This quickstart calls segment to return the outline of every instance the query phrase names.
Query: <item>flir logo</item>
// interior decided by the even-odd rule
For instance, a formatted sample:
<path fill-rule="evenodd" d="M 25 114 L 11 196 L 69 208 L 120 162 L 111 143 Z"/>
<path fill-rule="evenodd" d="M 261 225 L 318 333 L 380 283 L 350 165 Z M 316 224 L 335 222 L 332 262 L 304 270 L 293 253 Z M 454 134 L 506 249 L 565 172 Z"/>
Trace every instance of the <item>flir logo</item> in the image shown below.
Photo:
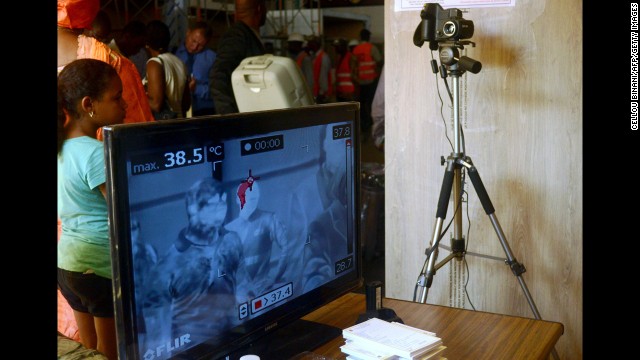
<path fill-rule="evenodd" d="M 154 349 L 149 349 L 145 352 L 144 357 L 145 360 L 150 360 L 158 358 L 167 358 L 171 351 L 175 350 L 191 342 L 190 338 L 190 334 L 186 334 L 174 339 L 173 338 L 173 342 L 169 341 L 162 345 L 158 346 Z"/>

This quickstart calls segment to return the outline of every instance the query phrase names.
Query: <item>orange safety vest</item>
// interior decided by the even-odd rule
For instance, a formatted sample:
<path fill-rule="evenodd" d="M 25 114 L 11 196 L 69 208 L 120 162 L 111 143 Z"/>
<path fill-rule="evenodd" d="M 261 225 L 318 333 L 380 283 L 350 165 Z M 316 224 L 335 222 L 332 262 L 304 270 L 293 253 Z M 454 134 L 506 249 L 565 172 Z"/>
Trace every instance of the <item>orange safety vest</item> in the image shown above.
<path fill-rule="evenodd" d="M 359 80 L 372 80 L 376 79 L 378 75 L 376 72 L 376 63 L 371 55 L 372 43 L 366 42 L 356 46 L 353 51 L 353 55 L 357 56 L 358 62 L 358 67 L 357 71 Z"/>
<path fill-rule="evenodd" d="M 355 93 L 355 87 L 351 77 L 351 71 L 350 62 L 352 54 L 350 52 L 346 52 L 339 65 L 336 72 L 337 83 L 336 86 L 337 93 Z"/>
<path fill-rule="evenodd" d="M 314 59 L 313 66 L 313 77 L 314 75 L 313 93 L 314 97 L 319 95 L 319 81 L 323 55 L 325 54 L 323 50 L 319 50 L 317 54 Z M 333 93 L 333 83 L 331 75 L 331 71 L 327 75 L 328 88 L 324 96 L 331 96 Z"/>
<path fill-rule="evenodd" d="M 308 56 L 308 53 L 306 51 L 302 51 L 297 55 L 296 60 L 296 62 L 299 68 L 302 68 L 302 64 L 304 59 Z"/>

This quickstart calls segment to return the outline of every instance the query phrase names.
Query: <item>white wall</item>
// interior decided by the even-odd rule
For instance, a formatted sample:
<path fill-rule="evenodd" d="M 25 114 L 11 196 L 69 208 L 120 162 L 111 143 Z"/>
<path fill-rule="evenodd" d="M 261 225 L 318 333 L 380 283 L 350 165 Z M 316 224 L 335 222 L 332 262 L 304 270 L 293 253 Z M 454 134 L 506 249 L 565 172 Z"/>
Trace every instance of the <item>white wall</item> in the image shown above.
<path fill-rule="evenodd" d="M 463 125 L 467 155 L 471 157 L 485 185 L 514 256 L 527 270 L 522 276 L 543 319 L 564 323 L 564 332 L 556 347 L 561 359 L 582 359 L 582 279 L 582 223 L 583 219 L 582 170 L 582 1 L 517 0 L 514 7 L 471 9 L 463 17 L 474 22 L 476 47 L 467 46 L 467 55 L 481 62 L 483 66 L 479 74 L 466 73 L 461 80 Z M 385 201 L 386 296 L 412 301 L 416 281 L 426 257 L 424 253 L 432 236 L 439 194 L 444 172 L 439 158 L 450 154 L 436 86 L 437 81 L 445 103 L 443 110 L 448 134 L 452 135 L 448 98 L 441 80 L 437 80 L 430 67 L 431 54 L 427 45 L 418 49 L 412 41 L 414 31 L 420 20 L 420 11 L 394 12 L 392 0 L 385 3 Z M 472 308 L 471 303 L 479 310 L 533 318 L 532 311 L 516 278 L 504 261 L 484 257 L 505 258 L 505 253 L 472 186 L 467 185 L 468 197 L 463 209 L 464 236 L 467 228 L 467 204 L 471 228 L 466 241 L 469 251 L 482 256 L 467 255 L 468 270 L 461 261 L 451 261 L 436 272 L 427 303 Z M 450 245 L 450 230 L 441 243 Z M 439 261 L 450 253 L 441 248 Z M 445 224 L 449 222 L 453 209 L 451 203 Z"/>

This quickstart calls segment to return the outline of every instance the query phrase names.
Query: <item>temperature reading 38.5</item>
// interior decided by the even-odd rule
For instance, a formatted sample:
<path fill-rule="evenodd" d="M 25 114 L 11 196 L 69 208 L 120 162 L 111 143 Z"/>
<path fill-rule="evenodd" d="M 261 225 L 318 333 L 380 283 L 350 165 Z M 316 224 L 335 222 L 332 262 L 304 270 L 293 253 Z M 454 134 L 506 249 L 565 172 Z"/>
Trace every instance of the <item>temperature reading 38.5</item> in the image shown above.
<path fill-rule="evenodd" d="M 350 125 L 346 124 L 348 125 L 337 125 L 333 127 L 333 132 L 332 130 L 334 140 L 336 139 L 349 138 L 352 136 L 351 129 Z"/>
<path fill-rule="evenodd" d="M 160 152 L 144 153 L 138 155 L 132 156 L 131 163 L 131 171 L 132 175 L 139 175 L 152 172 L 173 169 L 181 167 L 205 163 L 206 157 L 205 151 L 206 147 L 195 147 L 185 146 L 180 148 Z"/>
<path fill-rule="evenodd" d="M 175 166 L 183 166 L 185 165 L 202 163 L 204 159 L 203 152 L 203 148 L 193 148 L 191 153 L 183 150 L 179 150 L 174 152 L 168 152 L 164 153 L 165 163 L 163 164 L 165 168 L 171 168 Z"/>

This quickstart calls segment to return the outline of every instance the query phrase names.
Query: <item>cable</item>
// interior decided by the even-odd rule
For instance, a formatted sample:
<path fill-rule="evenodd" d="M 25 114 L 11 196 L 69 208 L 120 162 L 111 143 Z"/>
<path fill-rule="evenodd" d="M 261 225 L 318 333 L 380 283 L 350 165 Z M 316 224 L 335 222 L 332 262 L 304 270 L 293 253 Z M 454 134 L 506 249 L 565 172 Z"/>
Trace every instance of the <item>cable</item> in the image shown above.
<path fill-rule="evenodd" d="M 459 128 L 461 136 L 461 146 L 462 154 L 466 154 L 466 144 L 462 124 L 459 124 Z"/>
<path fill-rule="evenodd" d="M 447 139 L 453 152 L 454 147 L 452 142 L 448 135 L 447 129 L 447 125 L 445 120 L 443 111 L 444 103 L 444 102 L 441 96 L 439 87 L 438 82 L 437 71 L 434 71 L 435 81 L 438 97 L 440 101 L 440 109 L 441 119 L 442 119 L 445 131 L 445 136 Z M 433 49 L 431 52 L 432 64 L 436 62 L 433 58 Z M 448 85 L 445 78 L 445 83 L 447 86 L 447 92 L 448 90 Z M 436 70 L 438 69 L 433 69 Z"/>
<path fill-rule="evenodd" d="M 426 251 L 427 259 L 430 257 L 431 253 L 435 247 L 439 246 L 440 241 L 444 236 L 447 232 L 452 223 L 455 218 L 455 216 L 453 216 L 446 227 L 445 228 L 440 234 L 435 244 Z M 460 207 L 460 202 L 458 202 L 457 206 L 453 214 L 457 212 L 459 205 Z"/>
<path fill-rule="evenodd" d="M 465 294 L 473 311 L 477 311 L 470 298 L 467 290 L 467 286 L 469 282 L 469 278 L 467 276 L 467 280 L 464 286 L 464 288 Z M 464 260 L 465 268 L 468 274 L 470 274 L 469 266 L 465 256 Z"/>
<path fill-rule="evenodd" d="M 445 86 L 451 102 L 453 102 L 453 96 L 450 89 L 448 82 L 446 79 L 446 69 L 445 67 L 441 65 L 441 77 L 443 80 L 445 84 Z"/>
<path fill-rule="evenodd" d="M 469 195 L 467 191 L 463 190 L 463 193 L 467 195 L 466 208 L 467 221 L 468 221 L 467 233 L 465 247 L 465 255 L 463 255 L 463 259 L 465 267 L 467 274 L 467 278 L 464 287 L 465 294 L 468 300 L 470 305 L 474 311 L 477 311 L 471 300 L 468 293 L 467 289 L 470 279 L 470 272 L 468 263 L 466 259 L 466 253 L 468 248 L 469 242 L 470 237 L 469 237 L 471 225 L 469 213 Z M 466 169 L 464 169 L 463 174 L 463 179 L 467 178 L 466 177 Z M 464 190 L 464 179 L 463 181 L 463 188 Z"/>

